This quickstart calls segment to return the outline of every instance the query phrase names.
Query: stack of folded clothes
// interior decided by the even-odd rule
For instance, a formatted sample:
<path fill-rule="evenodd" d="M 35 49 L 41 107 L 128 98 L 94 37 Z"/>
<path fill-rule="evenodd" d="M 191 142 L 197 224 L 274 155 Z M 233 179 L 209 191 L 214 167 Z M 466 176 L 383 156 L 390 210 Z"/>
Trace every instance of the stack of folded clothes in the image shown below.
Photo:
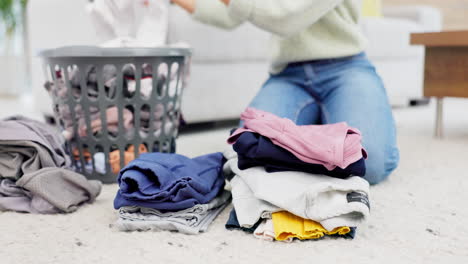
<path fill-rule="evenodd" d="M 224 153 L 227 162 L 224 167 L 225 174 L 232 176 L 231 182 L 234 208 L 226 225 L 227 229 L 242 229 L 260 239 L 284 241 L 318 239 L 327 236 L 349 238 L 354 238 L 356 227 L 364 221 L 370 210 L 368 182 L 361 177 L 365 175 L 365 159 L 367 155 L 361 144 L 361 134 L 357 129 L 349 127 L 346 123 L 319 125 L 296 126 L 291 120 L 248 107 L 241 116 L 245 126 L 234 131 L 228 140 L 233 146 Z"/>
<path fill-rule="evenodd" d="M 231 192 L 224 190 L 225 180 L 222 168 L 225 162 L 222 153 L 215 153 L 197 157 L 192 159 L 178 154 L 158 153 L 146 153 L 132 161 L 120 171 L 118 179 L 119 188 L 114 203 L 114 207 L 119 210 L 119 218 L 116 223 L 117 228 L 122 231 L 135 231 L 160 230 L 177 231 L 187 234 L 195 234 L 206 231 L 209 225 L 226 206 L 231 198 Z"/>

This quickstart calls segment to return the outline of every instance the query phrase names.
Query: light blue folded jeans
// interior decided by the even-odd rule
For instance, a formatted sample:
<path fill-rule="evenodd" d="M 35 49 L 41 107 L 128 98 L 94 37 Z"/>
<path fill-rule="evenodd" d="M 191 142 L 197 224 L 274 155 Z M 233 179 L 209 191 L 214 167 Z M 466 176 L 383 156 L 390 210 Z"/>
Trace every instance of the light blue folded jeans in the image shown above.
<path fill-rule="evenodd" d="M 171 231 L 178 231 L 187 234 L 197 234 L 201 232 L 205 232 L 209 226 L 228 204 L 231 198 L 231 192 L 224 190 L 215 198 L 206 204 L 198 204 L 193 207 L 184 210 L 172 212 L 162 212 L 156 209 L 134 206 L 124 206 L 119 209 L 119 218 L 116 223 L 116 227 L 121 231 L 147 231 L 151 230 L 156 231 L 162 230 Z"/>
<path fill-rule="evenodd" d="M 364 52 L 357 55 L 343 58 L 319 60 L 289 64 L 287 68 L 278 74 L 271 75 L 251 103 L 251 107 L 270 112 L 278 116 L 291 119 L 298 125 L 319 124 L 327 124 L 341 122 L 346 122 L 351 126 L 359 129 L 363 136 L 363 145 L 367 151 L 368 155 L 366 162 L 367 171 L 364 178 L 371 184 L 376 184 L 386 179 L 397 166 L 399 161 L 399 152 L 396 141 L 396 128 L 388 98 L 382 81 L 371 62 L 367 58 Z"/>

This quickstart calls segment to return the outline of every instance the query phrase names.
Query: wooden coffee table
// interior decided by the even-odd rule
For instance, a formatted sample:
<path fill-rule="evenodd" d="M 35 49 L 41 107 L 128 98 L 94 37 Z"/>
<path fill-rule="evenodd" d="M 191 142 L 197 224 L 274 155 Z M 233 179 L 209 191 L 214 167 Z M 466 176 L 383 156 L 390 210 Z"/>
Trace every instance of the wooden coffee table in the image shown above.
<path fill-rule="evenodd" d="M 425 56 L 424 96 L 437 98 L 435 137 L 440 139 L 443 135 L 443 97 L 457 97 L 468 98 L 468 31 L 447 31 L 445 32 L 423 33 L 416 33 L 411 35 L 411 44 L 418 45 L 424 45 L 426 49 Z"/>

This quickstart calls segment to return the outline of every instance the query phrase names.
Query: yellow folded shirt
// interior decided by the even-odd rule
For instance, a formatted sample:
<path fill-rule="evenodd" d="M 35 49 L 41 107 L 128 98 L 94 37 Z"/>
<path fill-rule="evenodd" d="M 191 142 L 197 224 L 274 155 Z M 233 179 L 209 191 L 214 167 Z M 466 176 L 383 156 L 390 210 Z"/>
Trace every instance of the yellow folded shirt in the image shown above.
<path fill-rule="evenodd" d="M 285 211 L 281 211 L 272 214 L 272 218 L 276 240 L 281 241 L 287 240 L 289 238 L 298 238 L 302 240 L 313 239 L 317 239 L 321 238 L 326 235 L 335 235 L 333 234 L 345 235 L 351 231 L 350 227 L 338 227 L 330 232 L 324 228 L 321 224 L 312 220 L 302 218 Z"/>

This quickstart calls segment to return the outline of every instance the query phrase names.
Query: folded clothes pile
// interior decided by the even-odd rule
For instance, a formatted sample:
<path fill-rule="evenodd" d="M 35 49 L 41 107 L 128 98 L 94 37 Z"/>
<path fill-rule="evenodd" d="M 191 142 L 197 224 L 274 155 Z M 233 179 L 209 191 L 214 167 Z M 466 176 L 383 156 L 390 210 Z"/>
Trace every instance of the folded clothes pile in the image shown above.
<path fill-rule="evenodd" d="M 115 209 L 119 210 L 119 218 L 116 223 L 117 228 L 122 231 L 135 231 L 162 230 L 177 231 L 188 234 L 195 234 L 206 231 L 209 225 L 225 207 L 231 199 L 231 193 L 224 190 L 225 180 L 222 168 L 225 162 L 222 153 L 214 153 L 190 159 L 179 154 L 157 153 L 146 153 L 131 162 L 120 171 L 118 179 L 119 187 L 114 203 Z"/>
<path fill-rule="evenodd" d="M 295 239 L 317 239 L 327 236 L 354 238 L 356 227 L 364 221 L 370 212 L 369 193 L 369 183 L 361 177 L 365 175 L 365 163 L 366 153 L 361 144 L 361 133 L 343 123 L 324 125 L 297 126 L 291 120 L 278 117 L 272 114 L 248 107 L 241 116 L 245 126 L 234 131 L 227 141 L 234 145 L 223 153 L 227 161 L 224 166 L 225 174 L 232 176 L 231 182 L 234 208 L 226 225 L 227 229 L 241 229 L 265 240 L 291 241 Z"/>
<path fill-rule="evenodd" d="M 63 139 L 57 131 L 45 124 L 22 117 L 14 117 L 0 121 L 0 211 L 12 211 L 36 213 L 66 213 L 75 211 L 83 203 L 94 201 L 101 191 L 101 183 L 97 181 L 88 181 L 85 177 L 70 170 L 70 159 L 65 152 Z"/>

